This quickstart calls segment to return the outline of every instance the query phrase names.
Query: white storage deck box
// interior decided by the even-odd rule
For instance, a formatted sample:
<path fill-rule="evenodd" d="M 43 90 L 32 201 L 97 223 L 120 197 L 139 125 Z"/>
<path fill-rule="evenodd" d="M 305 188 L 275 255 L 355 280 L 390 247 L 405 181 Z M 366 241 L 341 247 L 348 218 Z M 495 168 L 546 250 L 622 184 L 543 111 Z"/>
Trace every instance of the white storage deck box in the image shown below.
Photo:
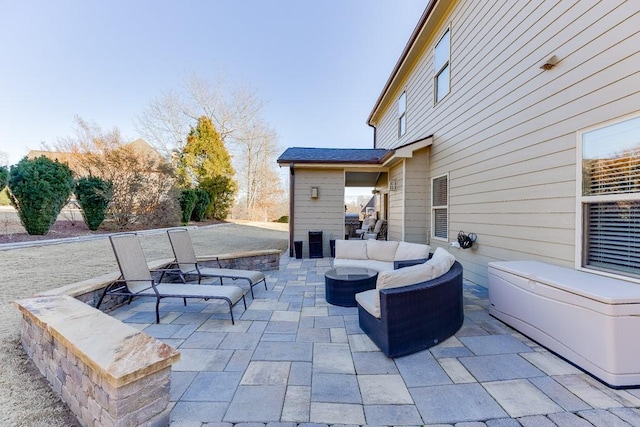
<path fill-rule="evenodd" d="M 640 284 L 534 261 L 489 262 L 489 286 L 490 314 L 508 324 L 612 387 L 640 386 Z"/>

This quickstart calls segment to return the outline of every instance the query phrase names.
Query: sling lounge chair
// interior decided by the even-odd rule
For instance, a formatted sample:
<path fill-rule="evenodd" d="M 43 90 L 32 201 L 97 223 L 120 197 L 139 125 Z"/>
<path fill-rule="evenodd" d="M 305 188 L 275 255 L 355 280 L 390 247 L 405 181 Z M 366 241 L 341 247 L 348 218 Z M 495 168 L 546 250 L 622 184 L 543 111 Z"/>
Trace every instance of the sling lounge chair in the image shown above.
<path fill-rule="evenodd" d="M 228 303 L 232 322 L 234 325 L 233 307 L 239 300 L 243 301 L 246 311 L 246 303 L 243 290 L 237 286 L 215 287 L 184 283 L 157 283 L 153 278 L 150 271 L 137 235 L 129 233 L 110 236 L 110 240 L 121 274 L 121 279 L 108 286 L 103 293 L 95 308 L 99 308 L 106 295 L 126 296 L 130 298 L 129 302 L 135 297 L 156 297 L 156 323 L 160 323 L 159 306 L 161 298 L 182 298 L 186 306 L 186 298 L 205 299 L 219 299 Z"/>
<path fill-rule="evenodd" d="M 253 299 L 253 287 L 263 281 L 267 291 L 266 279 L 262 271 L 222 268 L 218 258 L 215 259 L 218 264 L 219 268 L 205 267 L 199 267 L 196 256 L 189 233 L 186 229 L 174 229 L 167 231 L 174 254 L 178 273 L 183 281 L 190 277 L 196 276 L 199 284 L 203 278 L 219 278 L 221 285 L 224 278 L 235 280 L 246 280 L 249 284 L 252 297 Z"/>

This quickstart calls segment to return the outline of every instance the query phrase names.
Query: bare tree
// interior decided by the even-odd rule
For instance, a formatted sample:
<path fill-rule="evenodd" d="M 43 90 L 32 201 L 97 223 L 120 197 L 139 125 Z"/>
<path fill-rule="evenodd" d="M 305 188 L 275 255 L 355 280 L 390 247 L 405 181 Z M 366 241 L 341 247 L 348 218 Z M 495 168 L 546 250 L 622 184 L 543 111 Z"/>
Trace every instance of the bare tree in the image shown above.
<path fill-rule="evenodd" d="M 123 143 L 118 128 L 105 132 L 97 125 L 76 117 L 75 136 L 59 140 L 56 146 L 57 150 L 66 153 L 68 164 L 78 176 L 96 176 L 113 183 L 113 197 L 109 212 L 110 219 L 121 229 L 138 224 L 148 226 L 162 226 L 175 225 L 178 221 L 179 209 L 173 187 L 175 181 L 172 166 L 161 156 L 141 139 L 130 143 Z"/>
<path fill-rule="evenodd" d="M 228 90 L 224 80 L 219 80 L 213 85 L 204 79 L 194 76 L 185 82 L 184 89 L 180 94 L 168 92 L 159 98 L 154 99 L 136 122 L 137 129 L 158 149 L 175 161 L 176 155 L 183 152 L 190 129 L 203 116 L 211 120 L 233 158 L 234 167 L 238 174 L 238 191 L 241 200 L 246 202 L 242 210 L 242 216 L 253 219 L 268 217 L 267 206 L 279 204 L 284 194 L 278 176 L 275 158 L 279 150 L 276 133 L 264 123 L 261 116 L 262 102 L 253 91 L 245 87 L 241 87 Z"/>
<path fill-rule="evenodd" d="M 5 151 L 0 151 L 0 167 L 5 166 L 9 166 L 9 157 L 8 153 L 4 152 Z"/>

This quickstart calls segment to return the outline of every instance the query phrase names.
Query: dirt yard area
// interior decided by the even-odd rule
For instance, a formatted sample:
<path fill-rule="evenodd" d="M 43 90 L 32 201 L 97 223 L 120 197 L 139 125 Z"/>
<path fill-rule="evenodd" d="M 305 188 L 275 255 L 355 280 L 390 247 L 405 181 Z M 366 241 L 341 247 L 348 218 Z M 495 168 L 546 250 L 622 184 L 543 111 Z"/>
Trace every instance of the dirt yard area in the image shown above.
<path fill-rule="evenodd" d="M 0 426 L 74 426 L 75 421 L 66 407 L 52 391 L 34 366 L 27 360 L 20 344 L 20 315 L 12 303 L 16 299 L 28 297 L 36 293 L 117 270 L 117 265 L 108 240 L 105 234 L 88 240 L 36 242 L 37 246 L 19 247 L 11 243 L 0 245 L 0 258 L 2 262 L 0 305 L 0 364 L 2 371 L 0 378 Z M 238 251 L 266 249 L 279 249 L 284 251 L 288 245 L 287 224 L 267 224 L 251 223 L 237 224 L 229 223 L 190 229 L 196 253 L 200 255 L 228 253 Z M 148 260 L 171 257 L 171 249 L 165 232 L 141 234 L 141 241 Z M 0 237 L 11 230 L 14 236 L 22 232 L 14 212 L 2 208 L 0 212 Z"/>

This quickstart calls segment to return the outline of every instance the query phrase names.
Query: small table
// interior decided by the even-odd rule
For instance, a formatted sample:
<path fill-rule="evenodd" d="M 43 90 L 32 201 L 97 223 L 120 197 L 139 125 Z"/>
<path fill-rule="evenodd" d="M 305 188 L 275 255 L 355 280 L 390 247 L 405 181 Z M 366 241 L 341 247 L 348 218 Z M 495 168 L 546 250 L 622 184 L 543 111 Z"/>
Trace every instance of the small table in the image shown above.
<path fill-rule="evenodd" d="M 354 294 L 375 288 L 378 272 L 374 270 L 364 268 L 348 267 L 338 267 L 328 270 L 325 274 L 325 292 L 326 301 L 331 304 L 348 307 L 353 307 L 357 306 Z"/>

